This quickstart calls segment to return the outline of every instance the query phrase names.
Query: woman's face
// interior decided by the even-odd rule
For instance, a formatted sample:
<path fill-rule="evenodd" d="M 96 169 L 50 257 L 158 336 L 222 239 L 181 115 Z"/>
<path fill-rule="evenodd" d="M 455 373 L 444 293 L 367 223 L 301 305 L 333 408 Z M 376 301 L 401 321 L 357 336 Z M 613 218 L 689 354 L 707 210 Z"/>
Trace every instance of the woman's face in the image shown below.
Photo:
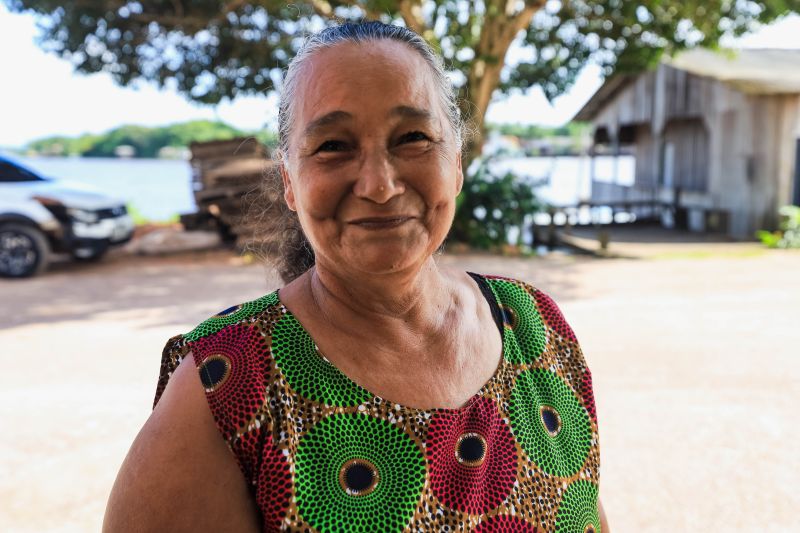
<path fill-rule="evenodd" d="M 345 43 L 316 52 L 300 70 L 294 101 L 295 109 L 283 171 L 286 201 L 290 208 L 297 211 L 302 226 L 315 251 L 318 265 L 341 272 L 381 274 L 420 268 L 444 240 L 454 217 L 455 200 L 463 181 L 460 156 L 455 136 L 442 108 L 430 68 L 419 54 L 400 42 L 382 40 L 361 44 Z"/>

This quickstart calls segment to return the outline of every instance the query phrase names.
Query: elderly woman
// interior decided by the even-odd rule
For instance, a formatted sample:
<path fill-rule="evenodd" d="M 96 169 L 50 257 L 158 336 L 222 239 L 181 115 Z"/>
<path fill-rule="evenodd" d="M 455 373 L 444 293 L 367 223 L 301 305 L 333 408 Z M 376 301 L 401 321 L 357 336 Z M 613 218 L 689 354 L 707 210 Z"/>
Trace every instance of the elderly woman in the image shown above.
<path fill-rule="evenodd" d="M 607 531 L 598 501 L 599 451 L 591 378 L 574 335 L 553 301 L 535 287 L 510 279 L 441 268 L 433 257 L 448 233 L 462 182 L 460 118 L 440 60 L 420 37 L 406 29 L 375 22 L 334 26 L 311 37 L 288 68 L 280 111 L 281 158 L 285 203 L 297 216 L 314 256 L 286 266 L 288 285 L 262 298 L 226 309 L 188 333 L 172 338 L 165 349 L 154 409 L 123 464 L 108 503 L 104 531 L 446 531 Z"/>

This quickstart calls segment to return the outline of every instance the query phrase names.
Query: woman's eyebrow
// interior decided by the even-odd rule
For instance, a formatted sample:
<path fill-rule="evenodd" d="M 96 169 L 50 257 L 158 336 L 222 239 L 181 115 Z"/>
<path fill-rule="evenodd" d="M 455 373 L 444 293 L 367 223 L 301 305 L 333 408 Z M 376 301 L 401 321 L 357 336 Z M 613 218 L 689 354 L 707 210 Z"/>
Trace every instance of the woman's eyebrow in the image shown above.
<path fill-rule="evenodd" d="M 303 135 L 306 137 L 312 136 L 321 129 L 336 123 L 352 119 L 353 115 L 345 111 L 337 110 L 326 114 L 310 122 L 303 131 Z M 390 113 L 391 115 L 409 118 L 429 120 L 433 118 L 432 114 L 427 110 L 411 106 L 403 105 L 393 107 Z"/>
<path fill-rule="evenodd" d="M 352 115 L 346 111 L 337 110 L 326 114 L 310 122 L 303 131 L 303 136 L 312 136 L 319 130 L 335 123 L 347 120 L 352 119 Z"/>

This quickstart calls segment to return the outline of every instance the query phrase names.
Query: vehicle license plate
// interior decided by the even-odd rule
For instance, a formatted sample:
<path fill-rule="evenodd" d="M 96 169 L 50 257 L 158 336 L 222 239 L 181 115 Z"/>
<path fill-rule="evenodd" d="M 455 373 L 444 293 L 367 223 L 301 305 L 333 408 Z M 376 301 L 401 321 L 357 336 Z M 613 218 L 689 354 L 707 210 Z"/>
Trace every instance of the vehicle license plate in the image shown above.
<path fill-rule="evenodd" d="M 111 235 L 111 240 L 120 240 L 126 237 L 128 232 L 128 228 L 124 221 L 117 221 Z"/>

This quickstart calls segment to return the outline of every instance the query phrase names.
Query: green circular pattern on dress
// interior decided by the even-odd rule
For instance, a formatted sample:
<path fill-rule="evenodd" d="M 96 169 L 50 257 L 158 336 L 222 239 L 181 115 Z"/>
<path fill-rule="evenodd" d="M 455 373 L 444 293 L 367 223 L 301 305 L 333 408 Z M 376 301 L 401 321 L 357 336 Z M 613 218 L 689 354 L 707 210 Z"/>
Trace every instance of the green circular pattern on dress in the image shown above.
<path fill-rule="evenodd" d="M 488 283 L 498 296 L 501 303 L 513 309 L 516 314 L 517 323 L 513 330 L 514 334 L 514 340 L 509 334 L 504 335 L 504 353 L 507 360 L 514 364 L 525 363 L 530 363 L 538 358 L 545 349 L 546 341 L 544 324 L 532 296 L 521 286 L 513 282 L 497 279 L 486 279 Z"/>
<path fill-rule="evenodd" d="M 513 432 L 526 452 L 541 469 L 549 474 L 564 477 L 569 477 L 578 471 L 585 462 L 591 447 L 592 431 L 588 416 L 586 411 L 568 385 L 554 373 L 545 369 L 535 369 L 521 372 L 517 377 L 513 386 L 509 410 Z M 545 405 L 557 411 L 562 426 L 554 436 L 549 433 L 545 422 L 542 418 L 542 409 Z"/>
<path fill-rule="evenodd" d="M 303 519 L 321 532 L 336 531 L 351 531 L 364 533 L 402 531 L 412 518 L 424 485 L 425 475 L 425 459 L 421 451 L 409 435 L 387 421 L 367 415 L 344 413 L 325 418 L 315 425 L 299 443 L 296 459 L 296 494 L 298 510 Z M 366 460 L 377 468 L 378 483 L 372 491 L 366 494 L 348 494 L 339 481 L 342 466 L 354 459 Z"/>
<path fill-rule="evenodd" d="M 518 363 L 527 362 L 528 358 L 524 357 L 521 349 L 516 337 L 511 329 L 506 326 L 503 333 L 503 355 L 506 360 L 512 363 Z"/>
<path fill-rule="evenodd" d="M 255 315 L 263 311 L 268 307 L 277 303 L 278 299 L 277 292 L 273 292 L 260 298 L 225 310 L 201 323 L 189 333 L 184 336 L 187 341 L 194 341 L 217 332 L 229 325 L 234 324 L 244 319 Z"/>
<path fill-rule="evenodd" d="M 556 516 L 556 531 L 568 533 L 584 533 L 590 524 L 595 533 L 601 533 L 597 502 L 598 496 L 598 489 L 596 485 L 586 480 L 577 480 L 570 485 L 564 495 Z"/>
<path fill-rule="evenodd" d="M 353 382 L 338 369 L 320 356 L 312 339 L 292 314 L 287 313 L 276 323 L 272 332 L 272 354 L 278 366 L 285 376 L 290 386 L 301 395 L 310 400 L 324 403 L 331 406 L 345 407 L 359 405 L 373 396 L 367 391 Z"/>

